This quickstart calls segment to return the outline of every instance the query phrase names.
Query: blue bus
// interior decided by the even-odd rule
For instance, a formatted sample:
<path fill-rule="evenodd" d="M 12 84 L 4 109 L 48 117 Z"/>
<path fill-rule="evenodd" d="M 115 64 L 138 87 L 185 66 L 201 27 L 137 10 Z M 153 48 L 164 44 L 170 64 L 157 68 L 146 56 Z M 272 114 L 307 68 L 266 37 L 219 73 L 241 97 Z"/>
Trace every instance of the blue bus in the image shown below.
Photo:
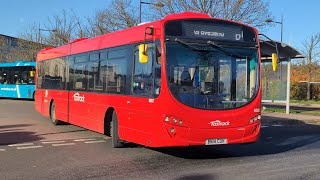
<path fill-rule="evenodd" d="M 14 62 L 8 63 L 0 63 L 0 97 L 13 98 L 17 98 L 34 99 L 35 87 L 35 76 L 36 62 L 18 61 Z"/>

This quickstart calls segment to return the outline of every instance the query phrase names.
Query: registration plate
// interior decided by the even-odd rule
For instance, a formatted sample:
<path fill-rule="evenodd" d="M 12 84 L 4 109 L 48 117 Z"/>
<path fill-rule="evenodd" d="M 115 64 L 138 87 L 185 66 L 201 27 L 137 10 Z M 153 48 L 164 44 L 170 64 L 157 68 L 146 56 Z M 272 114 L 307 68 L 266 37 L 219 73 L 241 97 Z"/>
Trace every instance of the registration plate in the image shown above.
<path fill-rule="evenodd" d="M 205 145 L 214 145 L 227 144 L 227 142 L 228 144 L 227 139 L 208 139 L 205 141 Z"/>

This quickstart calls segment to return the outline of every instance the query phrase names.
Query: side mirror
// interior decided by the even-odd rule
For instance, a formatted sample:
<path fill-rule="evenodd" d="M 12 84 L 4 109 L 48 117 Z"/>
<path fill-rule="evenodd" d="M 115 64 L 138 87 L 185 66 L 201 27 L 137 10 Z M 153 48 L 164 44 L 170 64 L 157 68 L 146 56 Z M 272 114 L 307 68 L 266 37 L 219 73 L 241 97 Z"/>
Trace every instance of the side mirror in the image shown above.
<path fill-rule="evenodd" d="M 148 63 L 148 45 L 146 44 L 140 44 L 139 47 L 139 61 L 141 64 L 145 64 Z"/>
<path fill-rule="evenodd" d="M 278 58 L 276 53 L 272 53 L 272 67 L 274 72 L 278 71 L 277 70 L 277 64 Z"/>

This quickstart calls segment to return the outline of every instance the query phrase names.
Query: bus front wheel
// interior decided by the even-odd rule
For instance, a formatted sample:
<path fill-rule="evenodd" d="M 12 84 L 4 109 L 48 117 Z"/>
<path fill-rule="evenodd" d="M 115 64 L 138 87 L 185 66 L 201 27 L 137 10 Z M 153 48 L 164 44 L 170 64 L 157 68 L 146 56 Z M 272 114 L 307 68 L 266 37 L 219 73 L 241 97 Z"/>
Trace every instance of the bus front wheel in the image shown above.
<path fill-rule="evenodd" d="M 115 148 L 120 148 L 124 147 L 124 142 L 119 138 L 118 127 L 118 119 L 115 111 L 113 111 L 111 125 L 111 134 L 110 132 L 112 139 L 112 147 Z"/>
<path fill-rule="evenodd" d="M 50 117 L 51 121 L 54 125 L 58 125 L 62 124 L 62 122 L 56 119 L 56 107 L 54 102 L 52 102 L 50 108 Z"/>

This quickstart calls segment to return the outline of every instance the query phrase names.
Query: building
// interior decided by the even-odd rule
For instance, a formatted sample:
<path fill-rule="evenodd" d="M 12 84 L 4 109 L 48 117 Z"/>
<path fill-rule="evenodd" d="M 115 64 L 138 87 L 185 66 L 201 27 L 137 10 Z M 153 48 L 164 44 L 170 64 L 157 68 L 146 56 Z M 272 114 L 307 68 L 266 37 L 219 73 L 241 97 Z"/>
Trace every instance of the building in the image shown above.
<path fill-rule="evenodd" d="M 45 45 L 30 41 L 28 41 L 14 37 L 9 36 L 1 34 L 0 35 L 0 63 L 7 62 L 11 62 L 22 59 L 28 61 L 35 61 L 35 58 L 38 51 L 46 47 Z"/>
<path fill-rule="evenodd" d="M 18 44 L 18 38 L 8 36 L 0 34 L 0 62 L 11 62 L 17 60 L 18 58 L 15 51 L 19 49 Z"/>

